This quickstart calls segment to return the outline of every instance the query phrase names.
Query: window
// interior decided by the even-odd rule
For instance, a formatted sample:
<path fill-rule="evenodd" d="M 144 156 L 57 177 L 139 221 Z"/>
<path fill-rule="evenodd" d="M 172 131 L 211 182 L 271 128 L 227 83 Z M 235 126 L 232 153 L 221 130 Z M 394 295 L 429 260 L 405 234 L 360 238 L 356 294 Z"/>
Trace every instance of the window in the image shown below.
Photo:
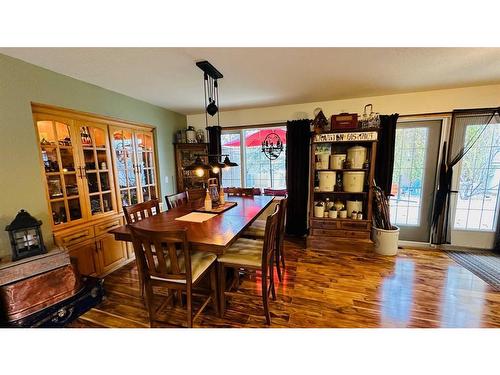
<path fill-rule="evenodd" d="M 454 223 L 454 229 L 465 230 L 494 231 L 496 227 L 496 216 L 498 201 L 498 195 L 500 179 L 500 123 L 488 125 L 469 152 L 461 160 L 459 185 L 457 197 L 457 205 Z M 468 143 L 477 133 L 483 129 L 484 125 L 466 125 L 464 144 Z"/>
<path fill-rule="evenodd" d="M 228 170 L 224 170 L 222 174 L 222 182 L 223 186 L 268 188 L 281 189 L 286 189 L 286 126 L 281 127 L 270 127 L 223 131 L 221 139 L 223 154 L 229 154 L 230 159 L 240 165 L 237 167 L 233 167 Z M 283 144 L 283 151 L 273 160 L 269 160 L 262 151 L 262 143 L 271 132 L 277 134 Z"/>
<path fill-rule="evenodd" d="M 240 140 L 241 136 L 239 132 L 237 133 L 223 133 L 221 136 L 222 154 L 228 154 L 231 161 L 237 163 L 239 167 L 234 167 L 223 169 L 222 174 L 222 185 L 228 187 L 242 187 L 241 170 L 241 163 Z"/>

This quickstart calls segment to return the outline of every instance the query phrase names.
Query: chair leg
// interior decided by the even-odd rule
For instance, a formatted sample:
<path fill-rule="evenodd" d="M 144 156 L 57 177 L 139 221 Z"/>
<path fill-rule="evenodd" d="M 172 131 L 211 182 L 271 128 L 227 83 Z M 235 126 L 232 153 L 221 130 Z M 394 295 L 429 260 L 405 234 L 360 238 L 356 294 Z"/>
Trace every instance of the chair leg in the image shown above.
<path fill-rule="evenodd" d="M 283 244 L 280 250 L 280 258 L 282 265 L 284 271 L 285 268 L 285 257 L 284 246 Z"/>
<path fill-rule="evenodd" d="M 270 270 L 270 287 L 272 295 L 273 300 L 276 300 L 276 296 L 274 278 L 274 269 L 273 262 L 274 264 L 274 259 L 272 259 L 269 266 Z"/>
<path fill-rule="evenodd" d="M 225 308 L 225 268 L 223 263 L 217 263 L 218 270 L 219 284 L 218 282 L 219 294 L 219 302 L 220 306 L 219 308 L 219 312 L 222 318 L 224 316 Z"/>
<path fill-rule="evenodd" d="M 154 308 L 153 303 L 153 298 L 152 287 L 149 285 L 144 284 L 144 295 L 145 293 L 144 300 L 149 314 L 150 326 L 152 329 L 156 320 Z"/>
<path fill-rule="evenodd" d="M 182 290 L 177 290 L 176 293 L 177 293 L 177 297 L 176 297 L 178 302 L 181 307 L 184 307 L 184 302 L 182 296 Z"/>
<path fill-rule="evenodd" d="M 192 292 L 191 287 L 189 284 L 186 289 L 186 293 L 187 317 L 187 324 L 188 328 L 192 328 L 193 326 L 193 321 L 192 302 Z M 181 291 L 179 289 L 179 295 L 182 295 Z"/>
<path fill-rule="evenodd" d="M 278 249 L 275 254 L 275 261 L 278 278 L 279 282 L 283 281 L 282 280 L 282 275 L 280 265 L 280 254 Z"/>
<path fill-rule="evenodd" d="M 266 324 L 269 325 L 271 324 L 271 319 L 269 311 L 269 302 L 267 284 L 267 275 L 263 274 L 261 278 L 262 282 L 262 296 L 263 302 L 264 312 L 266 319 Z"/>
<path fill-rule="evenodd" d="M 237 291 L 239 289 L 240 281 L 240 275 L 239 273 L 240 269 L 238 268 L 234 268 L 234 279 L 235 277 L 234 285 Z"/>
<path fill-rule="evenodd" d="M 217 273 L 216 264 L 213 264 L 210 273 L 211 296 L 213 305 L 214 305 L 214 309 L 218 317 L 221 317 L 219 306 L 219 300 L 218 296 L 219 292 L 217 284 Z"/>

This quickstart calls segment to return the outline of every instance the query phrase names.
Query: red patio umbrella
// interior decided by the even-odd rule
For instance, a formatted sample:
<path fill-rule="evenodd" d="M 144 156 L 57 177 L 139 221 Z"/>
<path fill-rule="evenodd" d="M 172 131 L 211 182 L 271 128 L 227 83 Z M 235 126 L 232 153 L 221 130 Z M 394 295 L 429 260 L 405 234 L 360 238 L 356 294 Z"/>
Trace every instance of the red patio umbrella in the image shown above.
<path fill-rule="evenodd" d="M 250 135 L 245 138 L 245 147 L 261 147 L 262 143 L 268 134 L 275 133 L 280 137 L 284 146 L 286 143 L 286 130 L 282 129 L 262 129 Z M 221 145 L 227 147 L 240 147 L 240 140 L 234 140 L 227 143 Z"/>

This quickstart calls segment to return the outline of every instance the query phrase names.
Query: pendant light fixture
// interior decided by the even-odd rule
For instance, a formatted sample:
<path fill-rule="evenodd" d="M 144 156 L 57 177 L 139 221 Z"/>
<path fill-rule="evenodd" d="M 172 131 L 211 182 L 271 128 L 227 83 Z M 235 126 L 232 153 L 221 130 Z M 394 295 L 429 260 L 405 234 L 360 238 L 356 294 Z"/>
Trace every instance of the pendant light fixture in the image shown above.
<path fill-rule="evenodd" d="M 208 128 L 208 115 L 213 116 L 217 115 L 217 126 L 220 126 L 219 109 L 219 89 L 218 80 L 224 76 L 211 64 L 207 61 L 200 61 L 195 63 L 204 73 L 203 77 L 204 81 L 204 94 L 206 127 Z M 197 155 L 194 163 L 184 168 L 186 170 L 194 170 L 197 176 L 202 177 L 205 170 L 211 170 L 213 174 L 218 174 L 222 168 L 238 166 L 238 164 L 230 161 L 228 154 L 207 154 L 205 155 Z M 206 164 L 202 161 L 201 156 L 208 156 L 211 165 Z M 225 157 L 223 162 L 220 161 L 222 157 Z"/>

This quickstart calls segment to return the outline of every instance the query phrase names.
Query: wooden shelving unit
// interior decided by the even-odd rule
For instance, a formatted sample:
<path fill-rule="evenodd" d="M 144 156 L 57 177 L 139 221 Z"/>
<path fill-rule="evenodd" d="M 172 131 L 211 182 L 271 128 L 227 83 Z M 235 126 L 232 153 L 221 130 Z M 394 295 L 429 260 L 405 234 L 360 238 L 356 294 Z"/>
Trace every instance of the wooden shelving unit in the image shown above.
<path fill-rule="evenodd" d="M 174 143 L 175 158 L 176 164 L 176 172 L 177 192 L 189 191 L 190 197 L 194 199 L 198 199 L 204 197 L 205 187 L 208 186 L 208 178 L 211 176 L 206 172 L 203 177 L 198 177 L 194 171 L 186 170 L 183 168 L 191 164 L 195 161 L 197 155 L 201 154 L 204 155 L 208 154 L 208 143 Z M 208 163 L 208 156 L 201 156 L 202 160 L 206 163 Z"/>
<path fill-rule="evenodd" d="M 357 240 L 370 241 L 370 237 L 372 221 L 372 190 L 375 167 L 377 139 L 378 135 L 376 131 L 370 130 L 354 130 L 352 131 L 336 131 L 326 132 L 319 135 L 313 134 L 311 141 L 311 166 L 309 214 L 309 234 L 307 238 L 307 246 L 327 250 L 336 239 L 343 238 L 351 240 Z M 322 169 L 319 171 L 333 171 L 340 173 L 351 171 L 365 171 L 365 182 L 363 192 L 327 191 L 318 191 L 315 187 L 317 179 L 316 158 L 317 150 L 325 145 L 329 145 L 331 153 L 345 153 L 348 148 L 357 145 L 362 145 L 367 148 L 367 157 L 369 161 L 369 168 L 357 169 Z M 347 200 L 356 199 L 363 201 L 363 212 L 364 216 L 362 220 L 356 220 L 348 218 L 324 218 L 314 217 L 314 204 L 319 200 L 324 201 L 327 197 L 333 202 L 339 199 L 345 204 Z M 343 137 L 339 135 L 348 135 Z"/>

